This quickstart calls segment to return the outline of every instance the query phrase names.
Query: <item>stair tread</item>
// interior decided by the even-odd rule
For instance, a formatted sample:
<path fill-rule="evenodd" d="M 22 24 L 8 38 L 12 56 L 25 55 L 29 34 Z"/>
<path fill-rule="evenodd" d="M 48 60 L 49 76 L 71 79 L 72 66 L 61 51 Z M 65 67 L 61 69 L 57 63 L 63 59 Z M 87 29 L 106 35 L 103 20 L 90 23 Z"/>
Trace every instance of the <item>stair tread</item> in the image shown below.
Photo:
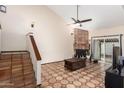
<path fill-rule="evenodd" d="M 3 76 L 1 77 L 0 78 L 0 87 L 7 87 L 5 88 L 14 87 L 18 88 L 23 87 L 35 87 L 36 85 L 35 77 L 34 73 L 33 68 L 30 57 L 30 53 L 28 52 L 10 52 L 8 53 L 2 53 L 0 56 L 0 76 Z M 2 79 L 3 83 L 2 85 L 1 81 Z"/>

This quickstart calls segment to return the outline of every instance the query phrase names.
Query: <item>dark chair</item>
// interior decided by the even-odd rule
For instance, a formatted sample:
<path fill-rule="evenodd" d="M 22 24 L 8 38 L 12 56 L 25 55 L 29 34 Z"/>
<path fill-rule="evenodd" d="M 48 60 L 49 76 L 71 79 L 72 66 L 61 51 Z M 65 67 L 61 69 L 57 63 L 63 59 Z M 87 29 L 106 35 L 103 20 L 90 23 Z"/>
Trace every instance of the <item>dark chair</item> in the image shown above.
<path fill-rule="evenodd" d="M 85 57 L 85 59 L 88 51 L 87 49 L 76 49 L 75 52 L 76 52 L 74 56 L 74 57 L 78 58 Z"/>

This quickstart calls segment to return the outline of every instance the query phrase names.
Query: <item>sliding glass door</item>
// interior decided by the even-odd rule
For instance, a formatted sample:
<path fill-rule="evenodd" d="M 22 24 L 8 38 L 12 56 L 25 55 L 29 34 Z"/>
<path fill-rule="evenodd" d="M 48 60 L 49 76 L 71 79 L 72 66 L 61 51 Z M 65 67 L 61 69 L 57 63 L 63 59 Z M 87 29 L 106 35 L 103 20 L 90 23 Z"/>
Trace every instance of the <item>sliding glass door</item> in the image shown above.
<path fill-rule="evenodd" d="M 113 38 L 109 39 L 106 39 L 105 42 L 105 62 L 110 63 L 112 63 L 113 51 L 113 47 L 116 46 L 120 47 L 119 40 L 118 38 Z"/>
<path fill-rule="evenodd" d="M 106 36 L 102 37 L 92 38 L 92 58 L 94 59 L 101 60 L 103 62 L 108 63 L 112 63 L 113 57 L 113 47 L 116 46 L 120 47 L 121 50 L 121 45 L 120 41 L 121 41 L 120 35 L 116 36 L 109 36 L 111 37 L 107 36 L 109 37 Z"/>
<path fill-rule="evenodd" d="M 93 58 L 99 60 L 100 58 L 100 41 L 96 39 L 97 40 L 93 40 L 92 52 L 93 54 L 92 53 Z"/>
<path fill-rule="evenodd" d="M 100 45 L 100 51 L 101 49 L 100 54 L 100 59 L 101 61 L 105 61 L 105 45 L 104 40 L 101 40 Z"/>

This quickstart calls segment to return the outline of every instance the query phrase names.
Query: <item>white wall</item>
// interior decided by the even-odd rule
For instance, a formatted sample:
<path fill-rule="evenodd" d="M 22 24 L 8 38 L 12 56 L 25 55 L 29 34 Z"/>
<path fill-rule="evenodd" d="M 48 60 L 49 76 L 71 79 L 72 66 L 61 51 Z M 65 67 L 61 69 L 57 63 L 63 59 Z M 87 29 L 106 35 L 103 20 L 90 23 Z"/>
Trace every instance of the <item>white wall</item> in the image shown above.
<path fill-rule="evenodd" d="M 122 41 L 122 53 L 124 57 L 124 26 L 119 26 L 117 27 L 110 28 L 102 29 L 98 30 L 90 31 L 90 37 L 94 36 L 98 36 L 111 35 L 123 34 Z"/>
<path fill-rule="evenodd" d="M 31 22 L 35 23 L 35 28 L 33 29 L 34 34 L 35 34 L 35 38 L 37 42 L 43 61 L 44 62 L 50 62 L 62 60 L 66 58 L 72 57 L 73 53 L 73 40 L 69 30 L 66 26 L 67 26 L 66 24 L 61 17 L 55 14 L 55 13 L 45 6 L 7 6 L 7 13 L 5 14 L 0 15 L 0 19 L 2 26 L 2 32 L 3 30 L 2 37 L 2 50 L 5 51 L 24 50 L 26 49 L 26 38 L 25 34 L 30 31 L 32 30 L 30 27 Z"/>

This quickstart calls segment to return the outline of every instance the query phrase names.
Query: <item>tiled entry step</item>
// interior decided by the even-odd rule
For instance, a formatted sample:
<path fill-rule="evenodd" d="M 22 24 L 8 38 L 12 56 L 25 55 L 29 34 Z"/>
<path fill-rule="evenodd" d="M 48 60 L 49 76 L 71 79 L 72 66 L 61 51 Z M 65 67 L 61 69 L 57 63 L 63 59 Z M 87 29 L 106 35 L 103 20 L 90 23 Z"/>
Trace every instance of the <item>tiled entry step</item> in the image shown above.
<path fill-rule="evenodd" d="M 6 87 L 25 88 L 36 87 L 36 82 L 34 73 L 30 57 L 30 54 L 28 52 L 25 52 L 21 53 L 4 53 L 0 55 L 0 87 Z"/>

